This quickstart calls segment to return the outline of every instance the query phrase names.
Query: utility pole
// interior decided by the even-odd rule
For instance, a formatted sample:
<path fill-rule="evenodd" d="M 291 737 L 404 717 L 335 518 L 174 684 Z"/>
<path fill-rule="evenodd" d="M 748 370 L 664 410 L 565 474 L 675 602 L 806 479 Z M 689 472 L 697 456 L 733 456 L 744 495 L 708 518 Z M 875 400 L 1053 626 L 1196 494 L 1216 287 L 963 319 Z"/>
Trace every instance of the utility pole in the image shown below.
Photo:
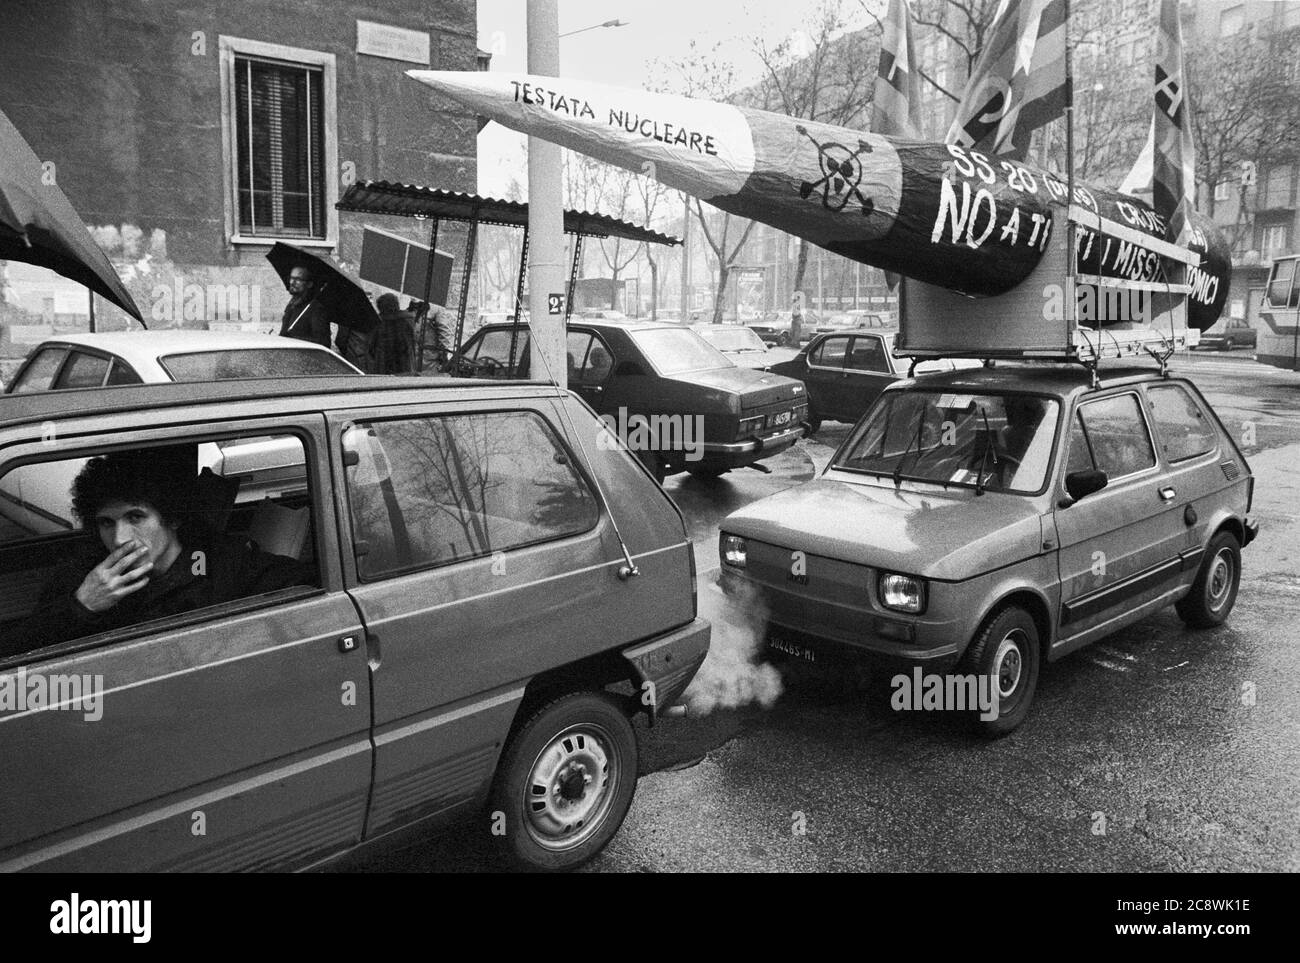
<path fill-rule="evenodd" d="M 687 195 L 683 194 L 684 216 L 683 228 L 680 307 L 681 321 L 690 322 L 690 299 L 689 295 L 690 277 L 690 210 Z"/>
<path fill-rule="evenodd" d="M 565 312 L 562 306 L 558 314 L 550 314 L 549 295 L 567 295 L 567 287 L 564 282 L 565 242 L 563 231 L 562 156 L 560 147 L 535 137 L 528 137 L 529 248 L 530 373 L 533 380 L 553 380 L 562 388 L 567 388 Z M 528 71 L 532 75 L 558 77 L 560 72 L 559 55 L 558 0 L 529 0 L 527 7 L 527 49 Z"/>

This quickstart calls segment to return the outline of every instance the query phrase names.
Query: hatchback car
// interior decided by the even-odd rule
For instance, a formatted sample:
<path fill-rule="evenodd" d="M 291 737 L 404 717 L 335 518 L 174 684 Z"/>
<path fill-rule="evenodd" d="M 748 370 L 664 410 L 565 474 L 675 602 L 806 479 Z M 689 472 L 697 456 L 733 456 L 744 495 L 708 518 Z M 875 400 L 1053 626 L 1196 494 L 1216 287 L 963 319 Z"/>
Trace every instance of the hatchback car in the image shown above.
<path fill-rule="evenodd" d="M 730 470 L 759 463 L 784 451 L 807 433 L 804 385 L 793 379 L 738 366 L 689 328 L 660 322 L 572 321 L 567 337 L 568 384 L 633 449 L 656 478 L 683 471 L 710 479 Z M 529 376 L 528 330 L 494 325 L 479 332 L 466 345 L 451 371 L 460 376 L 508 378 Z"/>
<path fill-rule="evenodd" d="M 692 549 L 680 511 L 625 449 L 586 442 L 601 426 L 578 398 L 549 386 L 394 379 L 330 378 L 107 388 L 0 399 L 0 481 L 72 477 L 60 504 L 28 505 L 20 483 L 0 508 L 0 870 L 185 870 L 294 869 L 314 866 L 403 830 L 429 830 L 470 814 L 513 861 L 527 868 L 565 869 L 589 859 L 614 835 L 628 810 L 639 771 L 633 714 L 655 714 L 678 698 L 708 651 L 709 625 L 697 617 Z M 276 467 L 254 456 L 258 446 L 283 452 L 287 442 L 296 452 Z"/>
<path fill-rule="evenodd" d="M 95 333 L 64 336 L 43 341 L 31 351 L 6 390 L 10 393 L 152 383 L 207 381 L 239 378 L 344 375 L 360 375 L 360 370 L 329 349 L 310 342 L 271 335 L 178 330 Z"/>
<path fill-rule="evenodd" d="M 843 333 L 817 335 L 795 358 L 769 366 L 771 371 L 801 380 L 808 391 L 810 433 L 818 430 L 823 420 L 857 422 L 887 385 L 907 376 L 911 362 L 894 358 L 892 353 L 897 329 L 879 330 L 850 330 Z M 980 361 L 936 359 L 918 362 L 915 373 L 920 374 L 979 366 Z"/>
<path fill-rule="evenodd" d="M 1217 626 L 1233 608 L 1241 572 L 1240 551 L 1258 532 L 1250 513 L 1254 479 L 1240 449 L 1192 383 L 1136 367 L 1108 369 L 1094 388 L 1089 372 L 1078 366 L 1021 365 L 927 375 L 888 386 L 837 452 L 819 479 L 744 507 L 721 522 L 723 586 L 744 582 L 759 587 L 771 611 L 769 644 L 781 651 L 816 660 L 866 656 L 944 671 L 955 665 L 995 686 L 998 710 L 978 724 L 989 734 L 1008 733 L 1025 719 L 1043 661 L 1051 661 L 1172 604 L 1189 626 Z"/>
<path fill-rule="evenodd" d="M 1254 349 L 1257 343 L 1257 331 L 1245 319 L 1225 319 L 1200 334 L 1196 348 L 1202 350 L 1211 350 L 1228 351 L 1238 347 Z"/>

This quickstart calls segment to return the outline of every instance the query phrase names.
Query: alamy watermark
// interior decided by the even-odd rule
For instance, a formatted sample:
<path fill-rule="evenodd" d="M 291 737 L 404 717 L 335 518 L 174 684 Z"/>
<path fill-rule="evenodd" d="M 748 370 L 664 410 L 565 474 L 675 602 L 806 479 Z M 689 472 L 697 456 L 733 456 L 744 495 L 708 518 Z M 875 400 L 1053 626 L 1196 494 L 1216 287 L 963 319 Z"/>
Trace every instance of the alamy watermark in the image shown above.
<path fill-rule="evenodd" d="M 991 675 L 953 675 L 924 674 L 919 666 L 913 668 L 911 675 L 901 673 L 892 677 L 890 687 L 894 689 L 890 705 L 896 711 L 948 711 L 965 712 L 979 709 L 981 721 L 991 721 L 998 719 L 1000 693 L 997 680 Z"/>
<path fill-rule="evenodd" d="M 85 721 L 97 721 L 102 717 L 104 680 L 102 675 L 77 675 L 30 673 L 24 668 L 19 668 L 14 674 L 0 675 L 0 712 L 21 712 L 58 710 L 83 712 Z"/>
<path fill-rule="evenodd" d="M 186 283 L 178 274 L 170 284 L 156 284 L 151 292 L 149 315 L 152 320 L 171 322 L 189 321 L 254 322 L 261 320 L 261 284 Z"/>
<path fill-rule="evenodd" d="M 625 407 L 619 407 L 617 415 L 605 414 L 600 416 L 607 430 L 599 433 L 596 446 L 601 450 L 612 450 L 618 447 L 615 439 L 631 451 L 682 452 L 685 462 L 701 461 L 704 456 L 704 418 L 700 415 L 664 414 L 643 415 L 638 413 L 630 414 Z"/>
<path fill-rule="evenodd" d="M 1083 324 L 1100 322 L 1126 322 L 1150 325 L 1153 319 L 1151 292 L 1109 286 L 1079 285 L 1076 289 L 1076 320 Z M 1047 321 L 1061 321 L 1065 318 L 1066 304 L 1065 287 L 1052 283 L 1043 288 L 1043 319 Z"/>

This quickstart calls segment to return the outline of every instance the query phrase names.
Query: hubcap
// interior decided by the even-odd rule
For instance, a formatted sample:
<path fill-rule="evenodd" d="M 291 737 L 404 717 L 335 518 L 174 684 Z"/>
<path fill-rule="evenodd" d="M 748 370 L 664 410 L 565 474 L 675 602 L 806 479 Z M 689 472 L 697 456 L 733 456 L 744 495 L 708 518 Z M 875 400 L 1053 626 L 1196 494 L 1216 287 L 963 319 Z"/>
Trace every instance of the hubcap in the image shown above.
<path fill-rule="evenodd" d="M 1234 572 L 1234 566 L 1231 551 L 1226 548 L 1220 550 L 1214 557 L 1207 582 L 1208 605 L 1210 609 L 1217 612 L 1224 606 L 1232 588 Z"/>
<path fill-rule="evenodd" d="M 993 663 L 993 674 L 997 681 L 1000 701 L 1012 696 L 1017 690 L 1023 669 L 1023 647 L 1026 641 L 1022 630 L 1016 629 L 1006 635 L 999 644 Z"/>
<path fill-rule="evenodd" d="M 582 725 L 567 729 L 542 749 L 534 763 L 526 784 L 524 802 L 529 832 L 540 845 L 552 849 L 568 849 L 580 844 L 596 831 L 609 809 L 620 775 L 611 752 L 607 733 L 598 726 Z"/>

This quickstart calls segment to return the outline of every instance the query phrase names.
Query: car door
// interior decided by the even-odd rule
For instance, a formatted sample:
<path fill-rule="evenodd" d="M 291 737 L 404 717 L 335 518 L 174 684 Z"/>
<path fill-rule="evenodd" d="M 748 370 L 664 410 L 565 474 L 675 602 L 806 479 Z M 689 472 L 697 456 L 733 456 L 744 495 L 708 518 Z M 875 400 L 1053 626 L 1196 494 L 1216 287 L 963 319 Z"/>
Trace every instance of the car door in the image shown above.
<path fill-rule="evenodd" d="M 602 582 L 589 575 L 609 559 L 602 547 L 597 502 L 556 427 L 542 407 L 477 406 L 464 403 L 341 412 L 329 420 L 347 493 L 348 538 L 344 554 L 351 593 L 366 625 L 374 703 L 375 779 L 367 831 L 371 837 L 418 818 L 441 822 L 472 809 L 486 796 L 498 757 L 530 675 L 589 651 L 600 628 L 592 619 L 592 607 Z"/>
<path fill-rule="evenodd" d="M 1055 511 L 1062 596 L 1061 641 L 1114 626 L 1143 605 L 1176 588 L 1181 579 L 1187 536 L 1183 515 L 1186 499 L 1171 485 L 1157 458 L 1139 389 L 1133 388 L 1083 400 L 1071 415 L 1065 467 L 1058 482 L 1061 497 L 1065 497 L 1064 478 L 1069 472 L 1095 468 L 1107 472 L 1108 484 L 1103 489 Z"/>
<path fill-rule="evenodd" d="M 1165 470 L 1168 489 L 1175 492 L 1171 507 L 1184 506 L 1184 552 L 1197 553 L 1207 543 L 1210 533 L 1208 527 L 1217 503 L 1233 482 L 1225 476 L 1230 472 L 1236 475 L 1237 468 L 1231 458 L 1225 460 L 1219 445 L 1218 432 L 1189 387 L 1174 381 L 1144 386 L 1148 409 L 1157 440 L 1157 445 Z"/>
<path fill-rule="evenodd" d="M 844 335 L 830 335 L 813 345 L 808 352 L 803 378 L 816 416 L 822 418 L 843 419 L 848 417 L 846 410 L 851 407 L 845 367 L 851 337 Z"/>
<path fill-rule="evenodd" d="M 856 335 L 852 340 L 845 361 L 844 383 L 845 387 L 844 414 L 855 422 L 871 406 L 885 387 L 897 379 L 891 369 L 887 342 L 882 336 L 874 334 Z"/>
<path fill-rule="evenodd" d="M 77 462 L 106 451 L 145 451 L 157 467 L 183 465 L 164 453 L 189 450 L 188 467 L 197 468 L 196 453 L 223 439 L 260 440 L 282 452 L 286 438 L 301 446 L 296 475 L 286 472 L 270 497 L 238 505 L 239 474 L 193 476 L 192 525 L 201 506 L 213 506 L 204 524 L 237 526 L 239 545 L 255 530 L 272 546 L 273 524 L 257 528 L 258 519 L 282 510 L 308 529 L 295 562 L 284 556 L 277 564 L 294 568 L 293 584 L 251 596 L 0 657 L 0 754 L 0 870 L 218 870 L 297 867 L 351 846 L 361 838 L 371 768 L 370 698 L 360 620 L 342 585 L 333 515 L 322 499 L 329 491 L 323 417 L 309 414 L 114 431 L 103 418 L 57 425 L 57 449 L 36 439 L 4 447 L 0 473 L 21 462 L 29 480 L 42 465 Z M 35 600 L 59 564 L 97 546 L 96 536 L 68 526 L 50 536 L 11 521 L 0 544 L 1 614 L 8 639 L 39 633 L 45 623 Z M 52 706 L 56 689 L 83 696 L 53 709 L 14 704 L 15 685 L 33 692 L 38 680 Z M 221 559 L 186 550 L 178 561 L 197 582 L 222 572 Z M 98 690 L 97 707 L 83 697 Z M 57 554 L 42 551 L 50 539 Z M 49 567 L 33 572 L 39 558 Z"/>

